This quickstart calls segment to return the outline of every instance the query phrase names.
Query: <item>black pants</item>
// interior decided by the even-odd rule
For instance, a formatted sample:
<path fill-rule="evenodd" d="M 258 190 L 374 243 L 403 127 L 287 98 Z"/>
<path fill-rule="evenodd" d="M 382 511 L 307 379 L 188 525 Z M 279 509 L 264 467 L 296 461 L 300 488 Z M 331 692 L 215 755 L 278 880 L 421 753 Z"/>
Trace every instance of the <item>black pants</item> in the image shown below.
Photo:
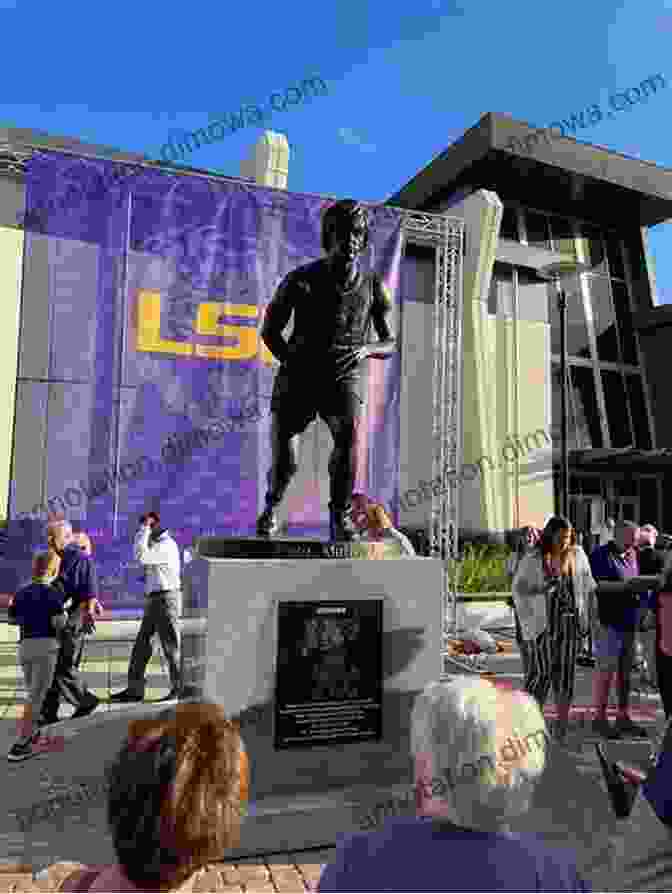
<path fill-rule="evenodd" d="M 142 622 L 133 647 L 128 674 L 128 690 L 138 696 L 144 697 L 146 683 L 145 676 L 147 666 L 153 654 L 152 642 L 155 635 L 159 637 L 168 666 L 172 690 L 179 690 L 181 686 L 180 655 L 180 633 L 179 622 L 182 607 L 181 603 L 182 597 L 180 590 L 174 591 L 160 591 L 147 595 L 145 599 L 145 607 Z"/>
<path fill-rule="evenodd" d="M 85 707 L 94 697 L 83 681 L 78 669 L 81 660 L 85 642 L 85 637 L 79 624 L 69 622 L 61 634 L 61 644 L 58 656 L 53 682 L 44 700 L 41 711 L 42 717 L 54 720 L 57 716 L 61 700 L 65 700 L 76 708 Z"/>
<path fill-rule="evenodd" d="M 658 686 L 665 714 L 668 719 L 672 717 L 672 656 L 666 655 L 657 645 L 656 650 L 656 671 Z"/>

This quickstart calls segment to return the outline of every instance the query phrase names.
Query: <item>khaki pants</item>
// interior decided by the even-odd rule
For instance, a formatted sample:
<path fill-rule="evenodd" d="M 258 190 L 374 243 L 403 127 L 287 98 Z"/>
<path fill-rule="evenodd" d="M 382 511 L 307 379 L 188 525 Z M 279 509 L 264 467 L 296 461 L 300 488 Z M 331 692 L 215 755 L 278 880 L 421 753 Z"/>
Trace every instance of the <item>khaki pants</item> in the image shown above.
<path fill-rule="evenodd" d="M 19 644 L 18 653 L 24 676 L 27 692 L 27 701 L 30 713 L 25 716 L 22 733 L 22 737 L 28 737 L 36 730 L 35 719 L 40 715 L 43 702 L 52 684 L 56 667 L 60 644 L 57 638 L 31 638 L 22 640 Z"/>

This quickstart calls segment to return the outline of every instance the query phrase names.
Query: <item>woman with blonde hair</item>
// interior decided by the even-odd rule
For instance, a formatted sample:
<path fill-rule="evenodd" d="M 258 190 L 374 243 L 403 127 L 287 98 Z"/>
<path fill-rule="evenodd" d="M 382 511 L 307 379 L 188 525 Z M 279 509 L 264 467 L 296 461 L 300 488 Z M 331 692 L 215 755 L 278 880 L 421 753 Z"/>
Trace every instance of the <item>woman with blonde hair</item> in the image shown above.
<path fill-rule="evenodd" d="M 561 516 L 554 516 L 547 523 L 539 541 L 533 550 L 521 560 L 512 585 L 512 593 L 526 646 L 527 666 L 525 689 L 543 707 L 552 685 L 554 692 L 558 718 L 555 738 L 562 743 L 567 735 L 570 709 L 574 693 L 577 651 L 580 639 L 588 634 L 594 619 L 596 586 L 586 554 L 576 542 L 576 535 L 569 520 Z"/>
<path fill-rule="evenodd" d="M 362 540 L 377 542 L 392 541 L 398 545 L 403 556 L 410 557 L 415 557 L 416 553 L 408 537 L 394 528 L 382 504 L 376 503 L 369 503 L 366 507 L 366 514 L 367 526 L 362 536 Z"/>
<path fill-rule="evenodd" d="M 93 868 L 76 863 L 55 863 L 37 877 L 49 891 L 129 892 L 217 890 L 217 880 L 208 872 L 208 864 L 223 861 L 227 850 L 240 846 L 240 815 L 245 811 L 248 794 L 248 764 L 237 723 L 227 719 L 222 708 L 213 702 L 203 701 L 179 704 L 153 718 L 129 722 L 129 734 L 106 777 L 109 788 L 107 816 L 117 859 L 117 865 Z"/>

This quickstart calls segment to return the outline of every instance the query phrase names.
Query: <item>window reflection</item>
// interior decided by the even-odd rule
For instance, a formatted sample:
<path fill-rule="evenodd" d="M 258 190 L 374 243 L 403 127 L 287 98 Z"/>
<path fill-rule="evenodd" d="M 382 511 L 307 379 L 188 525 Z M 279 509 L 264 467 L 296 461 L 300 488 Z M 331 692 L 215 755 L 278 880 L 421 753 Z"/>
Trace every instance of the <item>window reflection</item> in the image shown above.
<path fill-rule="evenodd" d="M 578 225 L 578 238 L 577 242 L 579 250 L 579 259 L 583 261 L 593 268 L 593 273 L 607 273 L 606 257 L 604 247 L 601 230 L 593 225 L 580 222 Z"/>
<path fill-rule="evenodd" d="M 606 238 L 607 254 L 610 276 L 623 280 L 625 279 L 625 273 L 620 240 L 616 238 L 613 234 L 607 233 Z"/>
<path fill-rule="evenodd" d="M 592 368 L 570 366 L 569 371 L 570 386 L 567 393 L 568 449 L 586 449 L 603 447 L 603 441 L 597 404 L 595 385 Z M 559 447 L 561 440 L 561 381 L 560 364 L 554 363 L 552 367 L 552 436 L 555 447 Z"/>
<path fill-rule="evenodd" d="M 612 296 L 621 339 L 621 347 L 623 355 L 623 362 L 627 364 L 638 365 L 632 316 L 625 284 L 617 282 L 612 282 Z"/>
<path fill-rule="evenodd" d="M 570 260 L 576 260 L 576 247 L 572 222 L 568 219 L 556 217 L 550 217 L 550 225 L 554 251 L 561 254 Z"/>
<path fill-rule="evenodd" d="M 626 375 L 626 383 L 635 436 L 635 447 L 642 449 L 652 449 L 652 443 L 646 411 L 644 395 L 643 383 L 641 375 Z"/>
<path fill-rule="evenodd" d="M 620 372 L 602 369 L 601 374 L 607 419 L 610 433 L 612 447 L 627 447 L 635 444 L 631 433 L 627 407 L 627 396 L 623 376 Z"/>
<path fill-rule="evenodd" d="M 576 445 L 578 449 L 603 447 L 603 442 L 597 403 L 596 392 L 593 370 L 587 367 L 571 366 L 570 371 L 571 392 L 570 396 L 571 410 L 574 423 Z"/>
<path fill-rule="evenodd" d="M 547 216 L 536 212 L 525 211 L 525 222 L 527 233 L 527 239 L 530 246 L 549 249 L 551 248 L 549 227 Z"/>
<path fill-rule="evenodd" d="M 566 282 L 567 316 L 567 349 L 568 355 L 586 359 L 590 359 L 590 350 L 582 296 L 580 292 L 577 278 L 573 277 Z M 552 353 L 559 354 L 561 350 L 560 339 L 560 318 L 557 300 L 557 291 L 554 284 L 548 289 L 549 297 L 549 315 L 551 322 L 551 347 Z"/>
<path fill-rule="evenodd" d="M 586 282 L 593 316 L 599 361 L 620 362 L 620 358 L 615 315 L 613 310 L 608 279 L 603 277 L 586 276 Z"/>
<path fill-rule="evenodd" d="M 500 238 L 510 239 L 519 242 L 520 240 L 519 236 L 517 210 L 515 206 L 505 204 L 500 228 Z"/>

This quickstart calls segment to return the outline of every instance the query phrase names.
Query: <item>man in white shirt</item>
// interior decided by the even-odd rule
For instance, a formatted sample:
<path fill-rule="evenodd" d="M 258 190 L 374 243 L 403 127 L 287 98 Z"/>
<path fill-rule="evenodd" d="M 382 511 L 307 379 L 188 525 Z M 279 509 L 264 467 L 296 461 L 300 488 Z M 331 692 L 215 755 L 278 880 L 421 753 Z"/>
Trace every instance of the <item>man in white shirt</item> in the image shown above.
<path fill-rule="evenodd" d="M 111 696 L 111 701 L 124 702 L 139 702 L 144 700 L 146 667 L 152 657 L 152 640 L 154 635 L 158 634 L 169 668 L 171 689 L 165 701 L 179 698 L 181 692 L 179 619 L 181 612 L 180 558 L 178 545 L 165 529 L 161 528 L 159 515 L 153 511 L 140 518 L 140 527 L 135 537 L 134 556 L 145 567 L 145 608 L 142 623 L 134 644 L 129 667 L 127 689 Z"/>

